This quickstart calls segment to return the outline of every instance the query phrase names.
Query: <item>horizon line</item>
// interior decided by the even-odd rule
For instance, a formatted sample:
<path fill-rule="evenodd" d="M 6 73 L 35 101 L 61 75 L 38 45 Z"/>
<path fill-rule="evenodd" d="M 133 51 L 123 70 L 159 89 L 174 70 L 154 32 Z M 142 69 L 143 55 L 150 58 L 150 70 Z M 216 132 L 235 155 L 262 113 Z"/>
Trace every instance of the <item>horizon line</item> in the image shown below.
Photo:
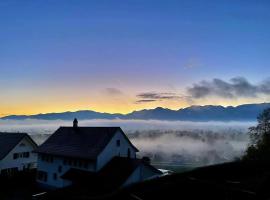
<path fill-rule="evenodd" d="M 154 110 L 158 108 L 166 109 L 174 111 L 177 111 L 183 109 L 194 107 L 199 107 L 216 106 L 220 106 L 225 108 L 232 107 L 237 108 L 235 107 L 246 105 L 250 105 L 269 104 L 270 102 L 264 102 L 260 103 L 247 103 L 235 105 L 230 105 L 226 106 L 215 104 L 196 105 L 192 105 L 177 109 L 173 109 L 159 106 L 152 108 L 146 109 L 134 110 L 130 112 L 126 113 L 120 113 L 114 112 L 116 113 L 105 112 L 94 110 L 88 109 L 90 110 L 85 109 L 70 111 L 72 110 L 66 111 L 53 112 L 42 113 L 24 114 L 12 114 L 1 116 L 0 119 L 11 116 L 31 116 L 40 115 L 53 114 L 68 113 L 68 112 L 72 113 L 84 111 L 91 111 L 99 113 L 110 114 L 128 115 L 129 114 L 135 112 L 146 110 Z"/>

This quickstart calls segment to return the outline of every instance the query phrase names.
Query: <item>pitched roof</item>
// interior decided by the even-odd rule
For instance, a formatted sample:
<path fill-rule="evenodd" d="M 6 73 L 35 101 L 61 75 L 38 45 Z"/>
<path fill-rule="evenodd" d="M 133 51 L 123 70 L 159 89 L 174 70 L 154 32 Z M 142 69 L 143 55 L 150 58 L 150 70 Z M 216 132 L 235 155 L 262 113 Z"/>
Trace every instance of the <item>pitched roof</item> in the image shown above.
<path fill-rule="evenodd" d="M 28 134 L 24 133 L 4 133 L 0 132 L 0 160 L 1 160 L 17 145 L 22 139 L 26 137 L 30 138 L 31 141 L 35 146 L 37 144 L 31 139 Z"/>
<path fill-rule="evenodd" d="M 162 172 L 161 172 L 154 167 L 149 164 L 146 163 L 139 159 L 133 159 L 121 157 L 114 157 L 110 162 L 103 167 L 100 171 L 96 173 L 72 168 L 62 176 L 62 178 L 79 182 L 85 182 L 88 184 L 92 184 L 88 181 L 91 180 L 95 185 L 99 184 L 106 187 L 115 188 L 122 186 L 125 182 L 137 168 L 141 165 L 143 165 L 147 167 L 153 171 L 158 174 L 162 174 Z"/>
<path fill-rule="evenodd" d="M 59 156 L 79 158 L 86 159 L 96 159 L 99 154 L 106 146 L 110 141 L 117 131 L 119 131 L 126 137 L 128 141 L 134 149 L 138 151 L 132 144 L 127 137 L 123 132 L 120 127 L 60 127 L 49 139 L 38 148 L 35 152 L 39 153 L 50 154 Z"/>

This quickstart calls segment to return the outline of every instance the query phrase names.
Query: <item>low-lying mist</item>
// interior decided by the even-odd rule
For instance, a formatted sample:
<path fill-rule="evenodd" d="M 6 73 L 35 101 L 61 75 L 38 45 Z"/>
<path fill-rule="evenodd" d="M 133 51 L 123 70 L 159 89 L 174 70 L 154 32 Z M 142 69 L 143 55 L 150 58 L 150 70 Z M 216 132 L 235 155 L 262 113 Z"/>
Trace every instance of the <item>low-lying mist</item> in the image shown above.
<path fill-rule="evenodd" d="M 140 151 L 138 156 L 149 156 L 154 164 L 165 167 L 170 166 L 199 166 L 219 163 L 231 161 L 242 156 L 248 144 L 248 136 L 247 131 L 249 127 L 255 124 L 255 122 L 194 122 L 172 121 L 146 120 L 83 120 L 79 122 L 79 126 L 119 126 L 127 133 L 131 140 Z M 68 121 L 58 120 L 51 121 L 47 120 L 0 120 L 0 132 L 28 132 L 39 145 L 43 142 L 60 126 L 71 126 L 72 122 Z"/>
<path fill-rule="evenodd" d="M 207 165 L 231 161 L 240 158 L 244 153 L 248 143 L 248 134 L 234 130 L 223 132 L 216 132 L 201 130 L 186 131 L 176 130 L 171 130 L 163 131 L 158 130 L 154 131 L 138 131 L 135 135 L 131 134 L 131 140 L 138 148 L 142 150 L 139 155 L 152 157 L 153 162 L 161 166 L 166 166 L 170 165 L 177 166 L 177 165 L 182 166 L 184 165 L 189 166 L 198 166 Z"/>

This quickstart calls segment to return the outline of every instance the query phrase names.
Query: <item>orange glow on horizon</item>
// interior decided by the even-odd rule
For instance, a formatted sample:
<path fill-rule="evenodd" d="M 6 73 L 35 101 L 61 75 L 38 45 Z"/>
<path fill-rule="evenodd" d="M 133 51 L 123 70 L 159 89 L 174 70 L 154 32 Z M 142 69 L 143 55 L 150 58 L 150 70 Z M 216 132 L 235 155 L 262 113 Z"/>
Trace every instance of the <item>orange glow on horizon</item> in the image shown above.
<path fill-rule="evenodd" d="M 97 101 L 93 101 L 89 103 L 86 101 L 81 101 L 75 102 L 69 101 L 63 102 L 65 101 L 58 101 L 53 103 L 41 102 L 32 102 L 26 103 L 19 105 L 20 104 L 12 105 L 0 105 L 0 111 L 1 109 L 0 115 L 1 117 L 9 115 L 32 115 L 42 113 L 64 112 L 68 111 L 72 112 L 82 110 L 90 110 L 98 112 L 114 113 L 118 113 L 125 114 L 135 111 L 146 109 L 153 109 L 157 107 L 170 108 L 168 109 L 176 110 L 187 107 L 192 106 L 186 102 L 172 101 L 158 101 L 150 103 L 140 104 L 135 103 L 135 99 L 130 99 L 127 101 L 123 101 L 111 100 L 110 102 L 101 100 Z M 228 101 L 228 102 L 219 100 L 221 101 L 212 102 L 208 101 L 195 102 L 191 105 L 213 105 L 232 106 L 236 106 L 241 104 L 250 103 L 263 103 L 261 102 L 247 101 L 241 100 L 243 101 Z"/>

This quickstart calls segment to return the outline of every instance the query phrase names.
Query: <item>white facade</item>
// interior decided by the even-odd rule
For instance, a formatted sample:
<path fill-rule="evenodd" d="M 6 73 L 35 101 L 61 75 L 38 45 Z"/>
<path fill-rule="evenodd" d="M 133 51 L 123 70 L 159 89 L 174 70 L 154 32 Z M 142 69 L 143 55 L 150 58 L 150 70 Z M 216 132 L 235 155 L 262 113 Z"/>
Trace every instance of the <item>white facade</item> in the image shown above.
<path fill-rule="evenodd" d="M 33 152 L 36 147 L 36 146 L 28 137 L 24 137 L 1 161 L 0 159 L 0 173 L 3 174 L 9 174 L 16 171 L 21 171 L 21 170 L 34 168 L 36 167 L 37 159 L 37 155 Z M 1 151 L 1 146 L 0 149 Z"/>
<path fill-rule="evenodd" d="M 37 178 L 38 176 L 37 182 L 43 185 L 45 185 L 54 188 L 60 188 L 65 187 L 71 185 L 72 182 L 68 181 L 60 177 L 72 168 L 74 168 L 89 171 L 95 171 L 95 162 L 93 161 L 89 161 L 71 158 L 68 158 L 53 156 L 39 154 L 38 157 L 38 173 Z M 47 173 L 43 175 L 42 177 L 42 173 Z"/>
<path fill-rule="evenodd" d="M 117 156 L 121 157 L 125 157 L 136 158 L 136 150 L 119 130 L 114 136 L 109 143 L 99 155 L 97 161 L 97 170 L 99 170 L 107 164 L 112 158 Z M 117 141 L 120 141 L 120 145 L 117 145 Z"/>
<path fill-rule="evenodd" d="M 39 153 L 38 158 L 38 169 L 37 182 L 45 186 L 56 188 L 60 188 L 68 186 L 73 183 L 60 177 L 72 168 L 95 172 L 100 170 L 104 166 L 113 158 L 116 156 L 136 158 L 136 150 L 134 148 L 123 134 L 122 132 L 118 131 L 99 155 L 98 154 L 97 160 L 92 161 L 73 158 L 60 157 L 49 155 L 44 155 Z"/>

